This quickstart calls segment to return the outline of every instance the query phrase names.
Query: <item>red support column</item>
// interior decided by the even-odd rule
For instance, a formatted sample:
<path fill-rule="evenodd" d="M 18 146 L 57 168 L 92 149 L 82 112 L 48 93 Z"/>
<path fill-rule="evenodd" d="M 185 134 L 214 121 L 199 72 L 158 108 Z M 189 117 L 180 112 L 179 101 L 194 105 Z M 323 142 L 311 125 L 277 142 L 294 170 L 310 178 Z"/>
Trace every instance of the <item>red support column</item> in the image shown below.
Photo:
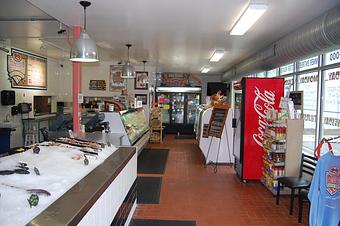
<path fill-rule="evenodd" d="M 72 62 L 73 74 L 73 132 L 77 134 L 78 137 L 80 134 L 80 116 L 81 112 L 80 111 L 80 107 L 78 99 L 78 94 L 81 93 L 81 63 L 79 62 Z M 73 35 L 74 41 L 77 39 L 81 31 L 81 27 L 79 26 L 74 26 Z"/>

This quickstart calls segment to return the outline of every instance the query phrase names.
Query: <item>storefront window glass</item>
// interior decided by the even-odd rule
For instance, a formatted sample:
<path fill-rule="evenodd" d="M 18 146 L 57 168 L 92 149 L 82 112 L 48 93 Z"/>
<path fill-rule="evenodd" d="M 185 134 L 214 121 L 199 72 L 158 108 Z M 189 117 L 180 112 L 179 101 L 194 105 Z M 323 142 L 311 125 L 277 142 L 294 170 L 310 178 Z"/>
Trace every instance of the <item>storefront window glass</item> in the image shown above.
<path fill-rule="evenodd" d="M 340 49 L 338 49 L 333 51 L 332 51 L 325 54 L 325 58 L 324 59 L 325 65 L 329 65 L 333 64 L 338 63 L 340 62 Z"/>
<path fill-rule="evenodd" d="M 318 56 L 317 56 L 307 59 L 297 62 L 297 71 L 302 71 L 318 67 L 319 60 Z"/>
<path fill-rule="evenodd" d="M 284 86 L 284 92 L 285 96 L 287 96 L 287 92 L 289 91 L 293 91 L 294 85 L 293 87 L 294 81 L 294 77 L 292 76 L 288 76 L 290 77 L 283 78 L 285 79 Z"/>
<path fill-rule="evenodd" d="M 313 72 L 306 74 L 300 75 L 296 78 L 298 79 L 297 88 L 298 91 L 304 91 L 303 96 L 303 114 L 304 122 L 303 143 L 304 148 L 315 149 L 316 125 L 317 100 L 318 75 L 318 72 Z"/>
<path fill-rule="evenodd" d="M 324 73 L 324 85 L 323 104 L 322 125 L 321 129 L 322 137 L 331 137 L 340 135 L 340 68 L 336 68 L 334 69 L 326 70 Z M 333 148 L 340 149 L 340 143 L 334 143 Z"/>
<path fill-rule="evenodd" d="M 266 76 L 265 72 L 259 72 L 261 73 L 257 73 L 257 78 L 265 78 Z"/>
<path fill-rule="evenodd" d="M 280 70 L 276 69 L 272 69 L 274 70 L 267 71 L 267 78 L 270 78 L 278 76 L 278 71 Z"/>
<path fill-rule="evenodd" d="M 293 63 L 291 64 L 285 65 L 281 67 L 280 68 L 280 75 L 284 75 L 289 74 L 294 72 L 294 65 Z"/>

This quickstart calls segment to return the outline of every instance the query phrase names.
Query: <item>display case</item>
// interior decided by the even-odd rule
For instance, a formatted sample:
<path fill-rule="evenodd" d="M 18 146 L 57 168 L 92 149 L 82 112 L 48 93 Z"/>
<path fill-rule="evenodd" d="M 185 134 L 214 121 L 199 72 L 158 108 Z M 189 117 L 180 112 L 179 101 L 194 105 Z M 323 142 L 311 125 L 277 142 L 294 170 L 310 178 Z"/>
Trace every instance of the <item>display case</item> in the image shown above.
<path fill-rule="evenodd" d="M 194 124 L 196 116 L 195 112 L 197 107 L 201 101 L 201 87 L 156 87 L 156 98 L 158 105 L 162 110 L 163 124 L 165 126 L 164 131 L 165 133 L 186 134 L 194 134 Z"/>
<path fill-rule="evenodd" d="M 149 139 L 149 128 L 148 124 L 146 120 L 146 116 L 143 109 L 139 108 L 140 109 L 132 109 L 124 111 L 118 112 L 104 112 L 105 116 L 104 121 L 109 122 L 109 129 L 111 133 L 120 134 L 122 135 L 121 142 L 121 146 L 136 146 L 139 153 L 147 143 Z"/>
<path fill-rule="evenodd" d="M 196 109 L 196 114 L 194 127 L 194 131 L 196 135 L 196 139 L 199 140 L 200 138 L 200 127 L 202 119 L 202 113 L 203 113 L 205 109 L 204 105 L 198 105 Z"/>
<path fill-rule="evenodd" d="M 142 136 L 149 130 L 149 128 L 148 124 L 145 119 L 145 115 L 143 110 L 142 109 L 140 110 L 132 110 L 124 111 L 120 112 L 122 121 L 125 127 L 126 132 L 129 140 L 131 144 L 133 144 Z"/>

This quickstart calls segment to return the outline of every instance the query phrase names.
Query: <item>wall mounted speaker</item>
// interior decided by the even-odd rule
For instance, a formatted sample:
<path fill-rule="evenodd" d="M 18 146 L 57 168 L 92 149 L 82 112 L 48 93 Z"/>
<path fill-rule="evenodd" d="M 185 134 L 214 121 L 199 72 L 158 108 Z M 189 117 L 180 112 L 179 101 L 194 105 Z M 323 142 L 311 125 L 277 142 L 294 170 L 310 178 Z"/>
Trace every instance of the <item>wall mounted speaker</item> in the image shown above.
<path fill-rule="evenodd" d="M 15 91 L 12 91 L 4 90 L 2 91 L 1 92 L 1 104 L 4 105 L 15 105 Z"/>

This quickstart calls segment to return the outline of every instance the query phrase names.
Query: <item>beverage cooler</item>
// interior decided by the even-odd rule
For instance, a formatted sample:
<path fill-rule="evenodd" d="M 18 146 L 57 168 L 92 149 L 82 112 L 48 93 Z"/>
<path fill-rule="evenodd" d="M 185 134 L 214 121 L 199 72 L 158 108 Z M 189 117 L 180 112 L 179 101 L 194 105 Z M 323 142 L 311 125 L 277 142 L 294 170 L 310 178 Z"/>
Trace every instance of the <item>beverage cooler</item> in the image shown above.
<path fill-rule="evenodd" d="M 156 98 L 158 105 L 162 110 L 162 115 L 163 125 L 165 126 L 164 133 L 187 134 L 194 134 L 194 126 L 196 115 L 196 110 L 197 106 L 201 104 L 201 87 L 156 87 Z"/>
<path fill-rule="evenodd" d="M 280 98 L 284 95 L 284 78 L 242 78 L 242 98 L 240 106 L 240 109 L 235 109 L 233 126 L 235 129 L 233 154 L 235 158 L 235 169 L 238 175 L 243 181 L 250 180 L 259 180 L 262 176 L 263 156 L 264 152 L 262 144 L 266 122 L 266 112 L 270 109 L 279 109 Z"/>

